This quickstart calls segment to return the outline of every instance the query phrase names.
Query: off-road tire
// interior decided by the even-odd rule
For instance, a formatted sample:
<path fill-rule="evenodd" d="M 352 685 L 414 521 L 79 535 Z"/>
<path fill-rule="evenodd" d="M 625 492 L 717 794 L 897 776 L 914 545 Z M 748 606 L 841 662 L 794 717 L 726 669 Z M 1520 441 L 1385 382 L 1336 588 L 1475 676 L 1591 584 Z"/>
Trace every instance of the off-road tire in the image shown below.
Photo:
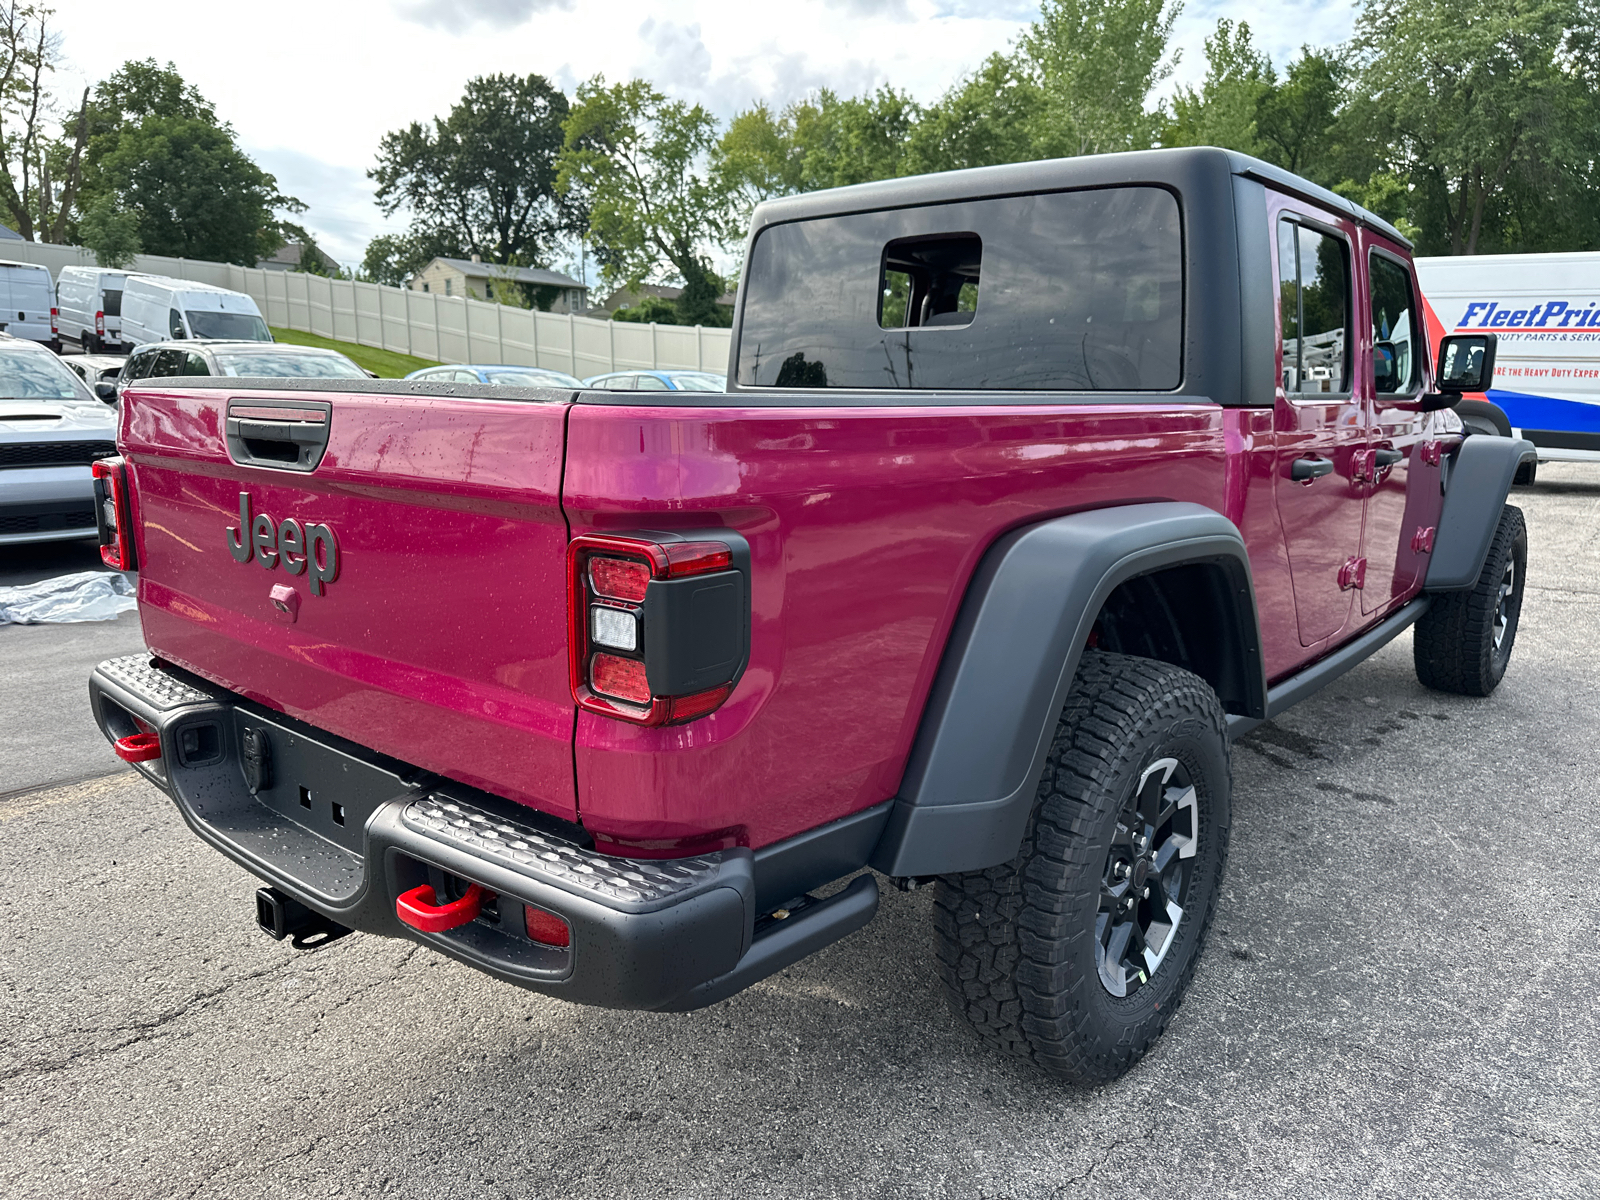
<path fill-rule="evenodd" d="M 1505 674 L 1519 626 L 1525 584 L 1527 541 L 1522 510 L 1508 504 L 1503 510 L 1477 583 L 1469 590 L 1433 594 L 1429 608 L 1416 623 L 1413 638 L 1415 671 L 1422 684 L 1437 691 L 1482 697 L 1491 694 Z M 1501 588 L 1510 566 L 1513 589 L 1502 604 Z M 1495 634 L 1503 621 L 1498 643 Z"/>
<path fill-rule="evenodd" d="M 1225 716 L 1213 689 L 1192 673 L 1157 660 L 1086 650 L 1059 721 L 1020 854 L 1008 865 L 940 878 L 935 894 L 934 933 L 939 970 L 953 1008 L 986 1041 L 1073 1083 L 1092 1085 L 1116 1079 L 1134 1065 L 1164 1031 L 1192 978 L 1213 913 L 1225 863 L 1230 816 L 1231 771 Z M 1179 759 L 1195 790 L 1199 847 L 1194 855 L 1186 906 L 1164 957 L 1144 984 L 1121 998 L 1108 991 L 1097 964 L 1097 918 L 1119 816 L 1152 763 Z"/>

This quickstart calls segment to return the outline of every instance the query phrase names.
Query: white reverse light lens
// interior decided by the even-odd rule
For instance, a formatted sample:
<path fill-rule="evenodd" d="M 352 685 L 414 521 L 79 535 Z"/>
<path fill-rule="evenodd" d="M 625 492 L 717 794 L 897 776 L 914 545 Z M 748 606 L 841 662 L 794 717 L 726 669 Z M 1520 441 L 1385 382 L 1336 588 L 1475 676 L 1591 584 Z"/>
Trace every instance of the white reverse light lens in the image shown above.
<path fill-rule="evenodd" d="M 623 610 L 599 605 L 591 607 L 591 637 L 595 644 L 626 651 L 638 650 L 638 623 L 633 614 Z"/>

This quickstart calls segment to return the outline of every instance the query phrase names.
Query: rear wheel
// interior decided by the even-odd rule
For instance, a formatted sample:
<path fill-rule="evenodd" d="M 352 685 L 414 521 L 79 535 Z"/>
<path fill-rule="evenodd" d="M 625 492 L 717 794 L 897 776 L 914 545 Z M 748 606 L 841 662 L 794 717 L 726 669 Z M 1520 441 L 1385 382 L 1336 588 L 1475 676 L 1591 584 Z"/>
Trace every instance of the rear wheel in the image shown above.
<path fill-rule="evenodd" d="M 1057 729 L 1028 831 L 1018 858 L 1003 867 L 941 878 L 936 895 L 935 940 L 942 975 L 953 1007 L 987 1041 L 1074 1083 L 1093 1084 L 1115 1079 L 1137 1062 L 1164 1030 L 1192 977 L 1212 915 L 1226 856 L 1230 805 L 1230 767 L 1224 714 L 1211 688 L 1191 673 L 1155 660 L 1087 651 Z"/>
<path fill-rule="evenodd" d="M 1489 696 L 1504 676 L 1519 627 L 1526 568 L 1527 542 L 1524 518 L 1519 508 L 1506 505 L 1476 584 L 1471 590 L 1435 594 L 1416 626 L 1413 639 L 1415 669 L 1421 683 L 1436 690 L 1474 696 Z"/>

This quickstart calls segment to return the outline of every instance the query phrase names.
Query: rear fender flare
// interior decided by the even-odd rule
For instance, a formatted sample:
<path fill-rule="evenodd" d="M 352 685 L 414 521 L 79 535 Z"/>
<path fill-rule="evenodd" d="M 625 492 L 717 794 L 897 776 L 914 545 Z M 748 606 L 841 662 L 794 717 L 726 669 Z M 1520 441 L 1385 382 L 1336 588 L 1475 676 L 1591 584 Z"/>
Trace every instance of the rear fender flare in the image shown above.
<path fill-rule="evenodd" d="M 1536 458 L 1536 447 L 1528 440 L 1477 435 L 1465 438 L 1452 456 L 1445 484 L 1445 496 L 1424 585 L 1428 593 L 1467 589 L 1476 584 L 1519 464 Z"/>
<path fill-rule="evenodd" d="M 1130 579 L 1187 563 L 1217 564 L 1233 592 L 1232 628 L 1218 631 L 1236 648 L 1245 694 L 1235 706 L 1246 716 L 1265 716 L 1266 689 L 1250 564 L 1236 526 L 1215 511 L 1193 503 L 1165 502 L 1115 507 L 1056 518 L 1008 533 L 991 546 L 975 572 L 948 641 L 895 804 L 870 865 L 892 876 L 921 876 L 981 869 L 1011 860 L 1018 851 L 1059 716 L 1096 618 L 1115 587 Z"/>

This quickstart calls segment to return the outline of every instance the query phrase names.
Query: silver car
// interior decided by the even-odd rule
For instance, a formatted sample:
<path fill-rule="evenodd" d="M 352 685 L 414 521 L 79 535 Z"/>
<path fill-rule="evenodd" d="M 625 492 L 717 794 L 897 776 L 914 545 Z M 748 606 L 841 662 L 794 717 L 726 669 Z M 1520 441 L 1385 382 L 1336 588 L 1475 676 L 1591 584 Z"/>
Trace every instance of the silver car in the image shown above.
<path fill-rule="evenodd" d="M 116 453 L 117 412 L 101 401 L 51 350 L 31 342 L 0 334 L 0 545 L 97 537 L 90 463 Z"/>

